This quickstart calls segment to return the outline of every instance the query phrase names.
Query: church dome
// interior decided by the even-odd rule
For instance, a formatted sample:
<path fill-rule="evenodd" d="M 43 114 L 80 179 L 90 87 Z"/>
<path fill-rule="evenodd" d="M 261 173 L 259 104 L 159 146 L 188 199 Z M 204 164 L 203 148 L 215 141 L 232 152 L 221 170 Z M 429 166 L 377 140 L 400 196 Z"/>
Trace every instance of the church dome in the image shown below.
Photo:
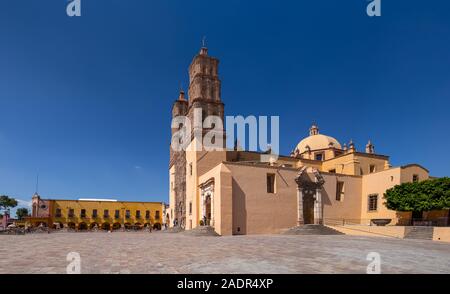
<path fill-rule="evenodd" d="M 319 128 L 315 125 L 313 125 L 310 130 L 310 136 L 302 140 L 297 146 L 297 151 L 301 154 L 307 151 L 311 151 L 330 148 L 342 149 L 341 145 L 335 138 L 325 135 L 319 134 Z"/>

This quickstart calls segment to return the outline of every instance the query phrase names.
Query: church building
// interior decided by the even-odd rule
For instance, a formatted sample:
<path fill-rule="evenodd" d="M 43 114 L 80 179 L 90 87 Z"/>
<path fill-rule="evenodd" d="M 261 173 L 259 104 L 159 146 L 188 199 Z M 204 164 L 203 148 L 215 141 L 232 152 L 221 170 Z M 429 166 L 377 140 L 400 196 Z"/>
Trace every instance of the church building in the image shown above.
<path fill-rule="evenodd" d="M 428 170 L 417 164 L 394 167 L 390 165 L 388 156 L 375 153 L 374 145 L 369 140 L 364 151 L 357 150 L 354 143 L 342 144 L 335 138 L 323 134 L 315 123 L 289 156 L 280 155 L 278 159 L 269 163 L 261 160 L 263 153 L 234 150 L 212 151 L 198 150 L 195 145 L 200 143 L 193 137 L 186 151 L 174 151 L 171 146 L 169 167 L 170 187 L 170 202 L 166 215 L 171 227 L 180 226 L 188 230 L 201 226 L 212 226 L 219 235 L 267 234 L 278 233 L 293 227 L 306 224 L 369 224 L 376 219 L 389 219 L 391 225 L 401 224 L 402 221 L 411 217 L 410 213 L 401 213 L 389 210 L 384 205 L 383 194 L 388 189 L 405 182 L 422 181 L 429 178 Z M 221 83 L 218 72 L 219 60 L 208 55 L 208 48 L 202 48 L 199 54 L 195 56 L 189 68 L 190 83 L 187 98 L 182 91 L 172 107 L 172 117 L 186 116 L 193 120 L 194 109 L 201 108 L 203 117 L 212 115 L 224 118 L 224 104 L 221 99 Z M 178 130 L 172 128 L 172 135 Z M 225 130 L 221 130 L 226 137 Z"/>

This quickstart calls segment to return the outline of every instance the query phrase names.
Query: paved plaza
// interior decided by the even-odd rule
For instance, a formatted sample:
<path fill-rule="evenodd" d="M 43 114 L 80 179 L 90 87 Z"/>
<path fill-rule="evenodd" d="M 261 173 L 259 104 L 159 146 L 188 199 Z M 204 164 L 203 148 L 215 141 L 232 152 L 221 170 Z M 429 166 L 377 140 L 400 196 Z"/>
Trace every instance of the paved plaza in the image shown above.
<path fill-rule="evenodd" d="M 282 273 L 292 274 L 301 273 L 365 273 L 369 263 L 366 259 L 369 252 L 378 252 L 381 256 L 381 273 L 450 273 L 450 244 L 427 241 L 345 236 L 289 236 L 283 235 L 216 237 L 200 237 L 188 236 L 182 233 L 123 233 L 69 233 L 35 234 L 20 236 L 0 235 L 0 274 L 7 273 L 66 273 L 66 268 L 69 263 L 66 259 L 69 252 L 78 252 L 81 257 L 81 272 L 98 274 L 109 273 L 189 274 L 204 273 L 239 273 L 243 274 Z"/>

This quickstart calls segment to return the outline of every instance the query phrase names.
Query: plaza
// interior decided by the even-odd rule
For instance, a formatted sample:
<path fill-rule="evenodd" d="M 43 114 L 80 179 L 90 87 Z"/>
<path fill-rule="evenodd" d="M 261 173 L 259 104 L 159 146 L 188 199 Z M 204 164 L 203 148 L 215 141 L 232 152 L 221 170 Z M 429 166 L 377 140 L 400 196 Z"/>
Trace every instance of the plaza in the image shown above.
<path fill-rule="evenodd" d="M 423 240 L 407 240 L 392 238 L 377 238 L 342 235 L 323 236 L 257 235 L 213 237 L 197 237 L 182 233 L 173 233 L 157 232 L 151 233 L 139 232 L 87 233 L 62 233 L 19 235 L 0 235 L 0 274 L 23 274 L 27 273 L 50 274 L 64 274 L 69 263 L 66 256 L 71 252 L 80 253 L 82 274 L 251 274 L 344 274 L 348 273 L 365 274 L 370 261 L 366 260 L 369 253 L 376 252 L 381 255 L 381 274 L 407 273 L 418 274 L 442 274 L 450 272 L 450 244 Z"/>

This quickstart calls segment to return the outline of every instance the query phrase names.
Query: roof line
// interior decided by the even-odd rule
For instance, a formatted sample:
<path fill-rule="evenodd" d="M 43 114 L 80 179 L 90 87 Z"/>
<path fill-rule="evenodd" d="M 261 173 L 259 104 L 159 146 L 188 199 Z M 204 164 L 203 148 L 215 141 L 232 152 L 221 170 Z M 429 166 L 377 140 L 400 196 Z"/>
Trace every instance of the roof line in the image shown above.
<path fill-rule="evenodd" d="M 411 163 L 413 164 L 409 164 L 401 166 L 402 169 L 406 169 L 406 168 L 415 166 L 423 169 L 429 173 L 429 170 L 421 165 L 416 163 Z"/>

